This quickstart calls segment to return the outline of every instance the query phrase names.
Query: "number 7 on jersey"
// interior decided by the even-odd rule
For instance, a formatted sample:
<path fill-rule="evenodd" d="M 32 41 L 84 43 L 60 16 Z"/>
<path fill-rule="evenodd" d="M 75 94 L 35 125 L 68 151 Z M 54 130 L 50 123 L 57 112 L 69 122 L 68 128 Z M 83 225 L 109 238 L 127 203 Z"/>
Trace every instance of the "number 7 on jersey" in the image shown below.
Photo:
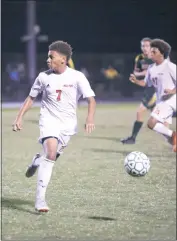
<path fill-rule="evenodd" d="M 60 101 L 61 99 L 61 94 L 62 90 L 56 90 L 56 93 L 58 93 L 57 100 Z"/>

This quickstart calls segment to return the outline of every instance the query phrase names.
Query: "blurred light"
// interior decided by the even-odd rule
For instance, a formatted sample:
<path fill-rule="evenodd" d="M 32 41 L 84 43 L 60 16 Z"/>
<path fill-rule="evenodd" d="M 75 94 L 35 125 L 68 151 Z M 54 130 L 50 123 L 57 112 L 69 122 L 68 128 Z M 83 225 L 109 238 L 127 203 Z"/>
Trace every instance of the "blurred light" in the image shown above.
<path fill-rule="evenodd" d="M 36 35 L 40 33 L 40 26 L 39 25 L 35 25 L 34 28 L 34 34 L 36 34 Z"/>
<path fill-rule="evenodd" d="M 40 42 L 48 42 L 48 36 L 46 35 L 41 35 L 37 37 L 37 40 Z"/>

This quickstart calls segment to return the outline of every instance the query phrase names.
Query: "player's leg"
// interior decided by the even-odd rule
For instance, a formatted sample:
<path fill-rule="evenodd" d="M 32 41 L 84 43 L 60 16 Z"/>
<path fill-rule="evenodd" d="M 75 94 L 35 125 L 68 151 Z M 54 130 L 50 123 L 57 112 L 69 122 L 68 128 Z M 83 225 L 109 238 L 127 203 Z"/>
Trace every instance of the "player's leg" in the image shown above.
<path fill-rule="evenodd" d="M 132 135 L 129 137 L 121 140 L 122 143 L 125 144 L 134 144 L 136 140 L 136 138 L 141 129 L 143 125 L 144 119 L 144 115 L 147 110 L 152 110 L 154 108 L 156 101 L 156 96 L 154 88 L 149 87 L 145 89 L 144 94 L 142 99 L 142 103 L 140 105 L 137 111 L 137 117 L 135 122 L 134 123 L 132 131 Z"/>
<path fill-rule="evenodd" d="M 40 164 L 43 159 L 43 153 L 42 155 L 38 153 L 33 157 L 31 165 L 29 165 L 25 175 L 27 176 L 25 177 L 29 177 L 28 178 L 33 176 L 36 172 Z M 59 138 L 58 147 L 56 155 L 56 160 L 61 156 L 59 155 L 63 154 L 63 151 L 64 149 L 67 145 L 71 137 L 69 136 L 64 135 L 60 135 Z M 43 138 L 43 142 L 45 139 L 46 138 Z M 50 136 L 51 138 L 53 137 L 51 136 Z M 48 136 L 47 138 L 49 138 Z"/>
<path fill-rule="evenodd" d="M 133 139 L 135 140 L 139 132 L 143 125 L 144 119 L 144 115 L 147 110 L 147 108 L 144 104 L 143 102 L 142 102 L 139 107 L 137 111 L 137 118 L 133 126 L 132 135 Z"/>
<path fill-rule="evenodd" d="M 173 113 L 173 109 L 167 103 L 163 102 L 161 102 L 156 106 L 151 114 L 151 116 L 148 121 L 148 126 L 150 129 L 155 131 L 165 136 L 169 141 L 170 142 L 172 142 L 173 147 L 173 151 L 177 152 L 176 151 L 176 132 L 170 129 L 168 124 L 166 123 L 170 123 Z"/>
<path fill-rule="evenodd" d="M 45 200 L 45 196 L 46 190 L 50 180 L 52 173 L 53 166 L 57 158 L 62 154 L 64 149 L 67 145 L 70 139 L 70 136 L 62 135 L 60 135 L 57 139 L 55 138 L 50 138 L 46 139 L 43 143 L 44 150 L 46 158 L 43 158 L 43 161 L 40 162 L 38 173 L 38 181 L 37 185 L 36 202 L 35 207 L 38 211 L 42 212 L 45 212 L 49 210 L 49 209 L 46 204 Z"/>
<path fill-rule="evenodd" d="M 41 155 L 37 158 L 36 159 L 33 164 L 34 166 L 36 163 L 38 169 L 37 186 L 36 198 L 35 209 L 40 212 L 47 212 L 49 209 L 47 205 L 45 200 L 45 196 L 48 184 L 49 184 L 52 173 L 53 167 L 56 160 L 63 152 L 64 149 L 67 145 L 70 139 L 70 136 L 60 135 L 58 138 L 50 136 L 51 137 L 46 137 L 42 139 L 42 142 L 44 150 L 44 155 L 41 156 Z"/>
<path fill-rule="evenodd" d="M 136 116 L 137 117 L 135 122 L 134 122 L 132 131 L 132 135 L 124 139 L 121 139 L 121 142 L 124 144 L 134 144 L 136 140 L 136 138 L 143 124 L 144 114 L 147 110 L 146 105 L 145 107 L 143 103 L 141 103 L 138 108 Z"/>
<path fill-rule="evenodd" d="M 28 176 L 28 178 L 33 176 L 36 172 L 40 164 L 43 159 L 43 156 L 45 152 L 42 154 L 39 153 L 35 154 L 35 155 L 32 160 L 32 162 L 28 167 L 26 172 L 25 174 L 27 178 Z M 57 153 L 56 158 L 57 159 L 60 155 Z M 46 137 L 49 138 L 56 138 L 52 136 L 48 136 L 50 137 Z M 44 140 L 47 138 L 44 138 L 42 139 L 44 143 Z"/>
<path fill-rule="evenodd" d="M 165 139 L 170 145 L 171 147 L 173 144 L 173 138 L 165 135 L 163 135 Z M 164 122 L 164 125 L 169 129 L 170 128 L 171 120 L 171 118 L 169 118 L 170 121 L 166 120 L 168 121 Z"/>
<path fill-rule="evenodd" d="M 60 135 L 59 138 L 58 146 L 56 156 L 55 162 L 60 156 L 61 155 L 63 154 L 63 151 L 66 147 L 71 137 L 69 136 L 64 135 Z M 40 163 L 40 159 L 38 159 L 39 161 Z"/>
<path fill-rule="evenodd" d="M 71 136 L 64 135 L 60 135 L 59 138 L 58 149 L 57 150 L 56 161 L 60 156 L 61 155 L 63 154 L 63 150 L 67 147 L 68 143 L 70 140 Z"/>
<path fill-rule="evenodd" d="M 45 153 L 41 158 L 40 164 L 38 168 L 37 183 L 36 200 L 35 205 L 35 209 L 41 212 L 47 212 L 49 209 L 45 201 L 45 198 L 47 187 L 50 181 L 54 164 L 55 163 L 58 146 L 58 139 L 54 137 L 50 137 L 48 138 L 44 138 L 43 143 L 44 153 Z"/>

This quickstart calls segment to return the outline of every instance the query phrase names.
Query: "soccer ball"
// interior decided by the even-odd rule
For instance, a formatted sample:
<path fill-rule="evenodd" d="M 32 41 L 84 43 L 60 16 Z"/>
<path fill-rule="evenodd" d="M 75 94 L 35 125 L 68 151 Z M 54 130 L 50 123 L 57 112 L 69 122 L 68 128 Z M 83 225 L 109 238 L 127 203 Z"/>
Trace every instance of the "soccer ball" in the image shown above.
<path fill-rule="evenodd" d="M 126 171 L 129 175 L 138 177 L 143 176 L 145 176 L 148 172 L 150 168 L 150 161 L 148 157 L 143 153 L 141 152 L 136 151 L 129 153 L 126 157 L 124 161 L 124 166 Z"/>

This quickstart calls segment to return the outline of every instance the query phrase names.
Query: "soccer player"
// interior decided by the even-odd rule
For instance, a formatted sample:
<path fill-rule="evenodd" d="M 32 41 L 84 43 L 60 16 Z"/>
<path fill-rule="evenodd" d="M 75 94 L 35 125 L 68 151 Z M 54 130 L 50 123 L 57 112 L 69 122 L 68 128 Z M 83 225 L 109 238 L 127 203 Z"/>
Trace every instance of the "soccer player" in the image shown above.
<path fill-rule="evenodd" d="M 136 120 L 134 123 L 132 132 L 131 136 L 128 137 L 124 139 L 120 139 L 123 144 L 134 144 L 136 140 L 136 138 L 140 130 L 143 125 L 144 114 L 147 110 L 151 110 L 155 105 L 156 99 L 155 90 L 153 86 L 145 88 L 145 89 L 142 100 L 139 107 L 138 107 Z M 135 59 L 134 72 L 133 72 L 135 76 L 136 76 L 138 80 L 143 80 L 146 74 L 147 68 L 148 70 L 149 65 L 153 63 L 150 57 L 151 51 L 150 52 L 150 47 L 151 39 L 149 38 L 143 38 L 141 41 L 141 46 L 142 54 L 138 55 Z"/>
<path fill-rule="evenodd" d="M 49 210 L 45 198 L 47 187 L 50 181 L 54 164 L 57 158 L 59 157 L 63 150 L 67 145 L 72 135 L 74 135 L 77 131 L 77 120 L 76 111 L 78 99 L 82 96 L 88 100 L 88 113 L 85 124 L 85 129 L 87 133 L 91 133 L 95 129 L 94 120 L 94 116 L 96 104 L 94 97 L 95 95 L 89 83 L 84 74 L 68 67 L 66 62 L 71 58 L 72 52 L 71 46 L 67 43 L 62 41 L 57 41 L 52 43 L 49 47 L 48 57 L 47 62 L 49 70 L 39 73 L 33 85 L 29 94 L 19 112 L 13 126 L 13 131 L 20 131 L 22 128 L 22 120 L 25 113 L 29 110 L 38 94 L 42 92 L 42 97 L 39 124 L 40 133 L 39 142 L 43 145 L 44 153 L 42 156 L 38 152 L 34 157 L 31 164 L 26 171 L 26 176 L 29 177 L 33 176 L 37 169 L 38 169 L 35 209 L 40 212 L 46 212 Z"/>
<path fill-rule="evenodd" d="M 154 64 L 150 65 L 146 74 L 144 81 L 139 81 L 133 73 L 130 77 L 130 81 L 141 86 L 154 86 L 156 90 L 157 98 L 157 103 L 151 114 L 151 115 L 148 121 L 148 127 L 153 130 L 165 136 L 167 140 L 171 143 L 173 147 L 173 151 L 176 152 L 176 131 L 169 129 L 169 125 L 173 122 L 172 121 L 173 112 L 176 111 L 176 83 L 177 85 L 176 78 L 176 65 L 167 59 L 171 51 L 171 47 L 168 43 L 163 40 L 159 39 L 154 39 L 151 43 L 151 57 L 154 63 Z"/>

